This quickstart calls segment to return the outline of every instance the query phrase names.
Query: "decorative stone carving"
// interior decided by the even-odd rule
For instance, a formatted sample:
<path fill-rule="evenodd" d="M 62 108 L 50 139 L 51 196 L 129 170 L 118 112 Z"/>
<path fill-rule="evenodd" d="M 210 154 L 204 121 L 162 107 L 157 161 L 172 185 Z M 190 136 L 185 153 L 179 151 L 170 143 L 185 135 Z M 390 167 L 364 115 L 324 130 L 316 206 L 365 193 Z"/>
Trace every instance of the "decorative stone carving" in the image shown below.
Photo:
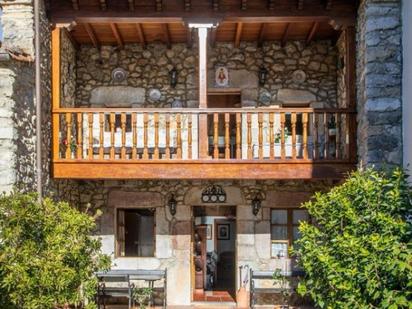
<path fill-rule="evenodd" d="M 271 96 L 270 92 L 266 91 L 264 91 L 260 93 L 259 98 L 259 102 L 264 105 L 268 105 L 271 101 Z"/>
<path fill-rule="evenodd" d="M 126 71 L 122 68 L 115 68 L 112 72 L 112 78 L 113 82 L 118 83 L 122 82 L 126 79 L 128 75 Z"/>
<path fill-rule="evenodd" d="M 126 86 L 103 86 L 95 88 L 91 91 L 90 104 L 95 105 L 109 107 L 128 107 L 138 104 L 143 105 L 145 101 L 145 89 L 141 88 Z"/>
<path fill-rule="evenodd" d="M 161 97 L 161 93 L 159 89 L 151 89 L 149 92 L 149 98 L 150 100 L 155 102 L 159 101 Z"/>
<path fill-rule="evenodd" d="M 314 94 L 306 90 L 288 89 L 279 89 L 277 99 L 282 102 L 285 103 L 297 103 L 295 104 L 310 103 L 316 101 L 316 98 Z"/>
<path fill-rule="evenodd" d="M 295 83 L 300 84 L 306 81 L 306 73 L 302 70 L 297 70 L 292 73 L 292 79 Z"/>
<path fill-rule="evenodd" d="M 183 104 L 184 103 L 180 100 L 174 100 L 172 103 L 172 108 L 180 108 L 184 107 Z"/>

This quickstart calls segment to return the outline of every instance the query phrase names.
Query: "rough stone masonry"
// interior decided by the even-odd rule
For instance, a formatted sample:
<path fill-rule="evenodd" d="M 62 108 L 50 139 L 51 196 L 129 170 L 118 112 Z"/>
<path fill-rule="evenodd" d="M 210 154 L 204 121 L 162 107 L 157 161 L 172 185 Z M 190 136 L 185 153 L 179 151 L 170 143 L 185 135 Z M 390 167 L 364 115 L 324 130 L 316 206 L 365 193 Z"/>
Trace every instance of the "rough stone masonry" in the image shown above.
<path fill-rule="evenodd" d="M 358 146 L 359 162 L 364 165 L 372 165 L 380 167 L 402 164 L 402 118 L 401 95 L 401 74 L 402 68 L 401 53 L 402 49 L 401 44 L 401 0 L 365 0 L 360 3 L 357 30 L 357 95 L 358 117 Z"/>

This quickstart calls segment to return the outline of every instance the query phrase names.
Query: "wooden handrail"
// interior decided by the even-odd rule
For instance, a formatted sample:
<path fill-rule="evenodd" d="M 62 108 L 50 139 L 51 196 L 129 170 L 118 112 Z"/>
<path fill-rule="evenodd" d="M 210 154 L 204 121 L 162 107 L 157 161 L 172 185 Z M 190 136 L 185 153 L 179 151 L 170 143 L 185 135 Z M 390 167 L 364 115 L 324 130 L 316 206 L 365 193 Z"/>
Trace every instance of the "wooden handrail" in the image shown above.
<path fill-rule="evenodd" d="M 104 112 L 109 113 L 113 112 L 118 113 L 150 113 L 148 114 L 157 113 L 183 113 L 187 114 L 191 113 L 196 114 L 231 113 L 267 113 L 271 112 L 282 113 L 290 113 L 294 112 L 301 113 L 336 113 L 355 114 L 357 110 L 342 108 L 324 108 L 320 109 L 310 108 L 238 108 L 209 108 L 205 109 L 197 108 L 90 108 L 81 107 L 77 108 L 59 108 L 51 110 L 53 114 L 68 113 L 95 113 Z"/>

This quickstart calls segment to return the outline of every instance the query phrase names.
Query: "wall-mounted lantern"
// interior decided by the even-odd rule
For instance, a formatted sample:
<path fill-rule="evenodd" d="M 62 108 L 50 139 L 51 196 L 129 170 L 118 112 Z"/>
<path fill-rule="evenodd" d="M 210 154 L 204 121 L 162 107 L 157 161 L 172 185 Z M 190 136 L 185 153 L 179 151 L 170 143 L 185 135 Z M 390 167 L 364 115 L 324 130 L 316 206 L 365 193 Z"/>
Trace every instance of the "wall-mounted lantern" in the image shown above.
<path fill-rule="evenodd" d="M 168 205 L 170 213 L 172 216 L 176 216 L 175 215 L 177 211 L 177 202 L 173 194 L 172 194 L 168 201 Z"/>
<path fill-rule="evenodd" d="M 169 71 L 170 82 L 170 86 L 173 88 L 175 88 L 177 84 L 177 80 L 178 72 L 175 66 L 174 68 L 173 66 L 172 70 Z"/>
<path fill-rule="evenodd" d="M 260 86 L 264 86 L 266 82 L 268 71 L 264 66 L 261 66 L 259 69 L 258 73 L 259 83 Z"/>
<path fill-rule="evenodd" d="M 226 194 L 222 187 L 217 185 L 212 185 L 203 190 L 201 199 L 203 203 L 225 203 L 226 201 Z"/>
<path fill-rule="evenodd" d="M 256 216 L 259 212 L 261 208 L 261 200 L 258 196 L 257 194 L 252 201 L 251 203 L 252 211 L 253 215 Z"/>

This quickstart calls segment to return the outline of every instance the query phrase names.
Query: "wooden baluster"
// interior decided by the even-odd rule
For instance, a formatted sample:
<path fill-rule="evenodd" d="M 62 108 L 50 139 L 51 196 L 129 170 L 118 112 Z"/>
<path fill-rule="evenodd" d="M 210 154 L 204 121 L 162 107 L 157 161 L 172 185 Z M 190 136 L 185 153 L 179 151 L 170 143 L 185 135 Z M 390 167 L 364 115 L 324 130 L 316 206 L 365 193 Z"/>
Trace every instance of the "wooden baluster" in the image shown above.
<path fill-rule="evenodd" d="M 167 160 L 171 158 L 170 149 L 170 115 L 168 114 L 166 114 L 166 129 L 165 127 L 166 133 L 166 143 L 165 148 L 166 146 L 165 152 L 165 156 Z"/>
<path fill-rule="evenodd" d="M 273 160 L 274 160 L 275 156 L 274 149 L 275 145 L 274 144 L 275 137 L 274 136 L 274 113 L 269 113 L 269 131 L 270 149 L 270 159 Z"/>
<path fill-rule="evenodd" d="M 286 155 L 285 146 L 285 122 L 286 116 L 285 118 L 285 113 L 282 112 L 281 115 L 281 159 L 285 159 Z"/>
<path fill-rule="evenodd" d="M 104 129 L 105 115 L 102 111 L 100 114 L 99 112 L 99 159 L 103 159 L 104 157 Z"/>
<path fill-rule="evenodd" d="M 340 159 L 341 157 L 341 114 L 339 113 L 335 113 L 336 124 L 336 128 L 335 145 L 336 148 L 335 153 L 335 157 L 336 159 Z"/>
<path fill-rule="evenodd" d="M 318 114 L 314 113 L 313 114 L 313 125 L 314 129 L 313 136 L 314 140 L 313 142 L 314 148 L 313 159 L 317 160 L 318 158 L 319 160 L 319 122 L 319 118 Z"/>
<path fill-rule="evenodd" d="M 296 159 L 297 153 L 296 148 L 297 144 L 296 137 L 296 124 L 297 116 L 295 112 L 294 111 L 291 115 L 291 119 L 292 137 L 292 159 Z"/>
<path fill-rule="evenodd" d="M 83 115 L 80 111 L 77 115 L 77 159 L 82 159 L 83 155 L 83 144 L 82 127 Z"/>
<path fill-rule="evenodd" d="M 303 159 L 308 159 L 308 120 L 308 113 L 303 113 L 302 116 L 303 135 Z"/>
<path fill-rule="evenodd" d="M 132 159 L 135 160 L 137 159 L 137 125 L 136 121 L 137 117 L 136 118 L 136 113 L 133 112 L 131 115 L 132 127 Z"/>
<path fill-rule="evenodd" d="M 65 158 L 67 159 L 71 159 L 72 157 L 71 149 L 72 137 L 72 114 L 70 113 L 66 113 L 66 129 L 67 137 L 66 141 L 67 141 L 66 153 Z"/>
<path fill-rule="evenodd" d="M 114 159 L 115 157 L 115 120 L 116 116 L 114 112 L 110 113 L 110 126 L 111 142 L 110 155 L 110 159 Z"/>
<path fill-rule="evenodd" d="M 253 157 L 252 138 L 252 127 L 251 114 L 249 113 L 247 113 L 247 157 L 248 159 L 252 159 Z"/>
<path fill-rule="evenodd" d="M 192 137 L 192 114 L 189 114 L 187 115 L 188 119 L 188 159 L 193 159 L 193 156 L 192 151 L 193 147 L 192 142 L 193 144 Z"/>
<path fill-rule="evenodd" d="M 60 159 L 62 155 L 60 153 L 60 139 L 63 128 L 61 128 L 60 118 L 61 118 L 59 113 L 55 112 L 53 112 L 52 117 L 53 117 L 52 122 L 52 128 L 53 132 L 52 136 L 53 140 L 52 143 L 53 151 L 52 158 L 53 160 Z"/>
<path fill-rule="evenodd" d="M 182 140 L 181 123 L 181 115 L 179 112 L 176 116 L 176 118 L 177 126 L 176 124 L 177 130 L 177 159 L 182 159 Z"/>
<path fill-rule="evenodd" d="M 258 153 L 259 159 L 263 159 L 263 115 L 262 113 L 258 113 L 258 142 L 259 144 L 258 149 Z"/>
<path fill-rule="evenodd" d="M 89 135 L 88 152 L 88 157 L 89 159 L 93 159 L 93 113 L 88 113 L 88 123 Z"/>
<path fill-rule="evenodd" d="M 241 115 L 240 113 L 236 113 L 236 159 L 241 159 Z"/>
<path fill-rule="evenodd" d="M 325 146 L 324 153 L 324 157 L 325 159 L 329 159 L 329 140 L 328 123 L 327 118 L 328 118 L 326 113 L 324 113 L 323 116 L 324 135 L 324 142 Z"/>
<path fill-rule="evenodd" d="M 125 113 L 121 113 L 121 132 L 122 130 L 121 141 L 122 145 L 121 150 L 121 159 L 125 159 L 126 157 L 126 115 Z"/>
<path fill-rule="evenodd" d="M 159 151 L 159 115 L 158 113 L 154 113 L 154 118 L 155 136 L 155 142 L 154 155 L 154 159 L 158 159 L 160 158 Z"/>
<path fill-rule="evenodd" d="M 214 133 L 214 140 L 213 138 L 214 144 L 214 152 L 213 157 L 214 159 L 218 159 L 219 158 L 218 139 L 218 131 L 219 115 L 218 113 L 214 113 L 213 117 Z"/>
<path fill-rule="evenodd" d="M 230 123 L 230 115 L 229 113 L 225 113 L 225 151 L 225 159 L 230 159 L 231 156 L 230 151 L 230 133 L 229 129 Z"/>
<path fill-rule="evenodd" d="M 143 155 L 143 159 L 147 160 L 149 159 L 148 144 L 148 121 L 149 123 L 148 114 L 146 113 L 144 113 L 144 125 L 143 130 L 144 144 Z"/>

